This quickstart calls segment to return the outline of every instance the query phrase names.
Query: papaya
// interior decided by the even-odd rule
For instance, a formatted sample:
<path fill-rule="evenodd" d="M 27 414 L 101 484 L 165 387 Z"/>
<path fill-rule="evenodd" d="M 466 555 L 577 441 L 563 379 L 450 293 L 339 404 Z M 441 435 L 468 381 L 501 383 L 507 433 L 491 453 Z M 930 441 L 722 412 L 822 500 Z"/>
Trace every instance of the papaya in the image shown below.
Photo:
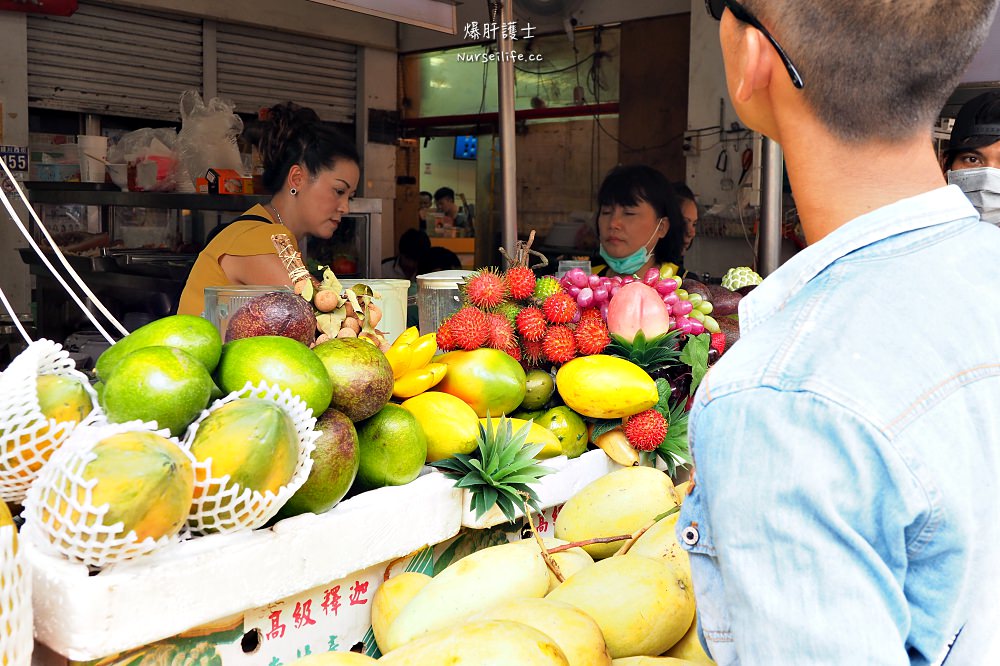
<path fill-rule="evenodd" d="M 526 375 L 521 365 L 505 352 L 495 349 L 484 348 L 471 351 L 457 351 L 448 353 L 436 358 L 436 362 L 445 364 L 448 369 L 443 379 L 436 385 L 435 390 L 456 396 L 471 406 L 479 418 L 488 416 L 496 417 L 513 413 L 522 403 L 526 394 Z"/>
<path fill-rule="evenodd" d="M 58 422 L 67 422 L 78 423 L 90 413 L 93 408 L 93 403 L 89 394 L 85 389 L 82 382 L 76 378 L 57 375 L 39 375 L 36 381 L 38 398 L 41 411 L 46 418 L 54 419 Z"/>
<path fill-rule="evenodd" d="M 97 480 L 91 491 L 91 504 L 96 509 L 108 504 L 107 512 L 99 520 L 106 528 L 120 524 L 120 537 L 134 531 L 139 541 L 149 538 L 156 539 L 177 534 L 186 521 L 194 490 L 194 471 L 189 457 L 173 442 L 155 433 L 143 432 L 128 432 L 109 436 L 95 444 L 92 451 L 96 457 L 86 464 L 81 473 L 82 481 Z M 42 508 L 42 521 L 64 524 L 61 531 L 72 533 L 79 531 L 80 513 L 55 493 L 41 493 L 46 503 Z M 76 485 L 75 495 L 78 502 L 85 502 L 84 487 L 75 483 L 62 470 L 57 473 L 54 483 L 68 496 L 72 493 L 71 486 Z"/>
<path fill-rule="evenodd" d="M 212 412 L 200 423 L 190 448 L 192 455 L 199 461 L 212 460 L 211 473 L 214 478 L 230 477 L 229 482 L 262 493 L 268 491 L 275 493 L 290 481 L 296 469 L 300 443 L 294 422 L 282 408 L 272 402 L 255 398 L 246 398 L 227 403 Z"/>
<path fill-rule="evenodd" d="M 218 331 L 214 325 L 202 317 L 190 315 L 173 315 L 156 320 L 139 328 L 120 340 L 101 354 L 95 365 L 95 370 L 99 378 L 106 382 L 118 364 L 127 356 L 133 352 L 149 346 L 164 346 L 180 348 L 198 360 L 209 373 L 213 372 L 220 359 L 222 342 Z"/>

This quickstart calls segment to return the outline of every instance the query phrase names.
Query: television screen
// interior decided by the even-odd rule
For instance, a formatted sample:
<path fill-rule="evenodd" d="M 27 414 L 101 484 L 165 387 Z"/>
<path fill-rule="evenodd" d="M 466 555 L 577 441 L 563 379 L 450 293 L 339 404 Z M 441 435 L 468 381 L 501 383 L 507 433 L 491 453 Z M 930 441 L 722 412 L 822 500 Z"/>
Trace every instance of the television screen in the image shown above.
<path fill-rule="evenodd" d="M 454 153 L 454 159 L 461 160 L 475 160 L 477 157 L 477 136 L 457 136 L 455 140 Z"/>

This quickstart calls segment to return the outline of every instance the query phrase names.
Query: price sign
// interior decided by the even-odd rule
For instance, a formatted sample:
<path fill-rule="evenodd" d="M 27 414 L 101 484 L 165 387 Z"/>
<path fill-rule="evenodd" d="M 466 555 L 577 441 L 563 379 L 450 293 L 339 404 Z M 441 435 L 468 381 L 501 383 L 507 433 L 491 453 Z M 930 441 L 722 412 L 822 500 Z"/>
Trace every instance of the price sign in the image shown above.
<path fill-rule="evenodd" d="M 28 172 L 28 151 L 27 147 L 21 146 L 14 146 L 0 145 L 0 157 L 4 160 L 11 171 L 15 171 Z"/>

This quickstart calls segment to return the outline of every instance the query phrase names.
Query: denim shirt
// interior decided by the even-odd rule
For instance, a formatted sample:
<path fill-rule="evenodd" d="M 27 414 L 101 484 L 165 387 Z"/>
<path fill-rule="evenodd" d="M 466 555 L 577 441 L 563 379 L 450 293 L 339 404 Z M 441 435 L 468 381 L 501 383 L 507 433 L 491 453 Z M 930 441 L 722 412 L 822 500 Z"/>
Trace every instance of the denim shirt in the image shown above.
<path fill-rule="evenodd" d="M 952 185 L 897 202 L 851 221 L 792 258 L 739 303 L 741 339 L 709 372 L 697 392 L 689 423 L 695 466 L 694 485 L 678 521 L 677 537 L 690 554 L 702 641 L 719 665 L 838 664 L 1000 664 L 994 641 L 1000 631 L 1000 228 L 984 223 L 958 188 Z"/>

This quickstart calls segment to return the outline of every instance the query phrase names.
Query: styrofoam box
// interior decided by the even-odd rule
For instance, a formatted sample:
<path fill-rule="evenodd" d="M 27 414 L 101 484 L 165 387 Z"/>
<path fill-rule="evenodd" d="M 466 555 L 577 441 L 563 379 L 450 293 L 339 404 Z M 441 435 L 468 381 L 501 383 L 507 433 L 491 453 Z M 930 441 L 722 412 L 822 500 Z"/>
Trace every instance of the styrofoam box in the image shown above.
<path fill-rule="evenodd" d="M 142 558 L 106 568 L 99 575 L 89 576 L 87 568 L 28 548 L 28 556 L 33 569 L 35 628 L 36 639 L 61 655 L 76 660 L 96 659 L 163 639 L 214 620 L 269 605 L 382 562 L 408 554 L 425 545 L 438 543 L 456 535 L 461 527 L 461 494 L 449 479 L 431 472 L 404 486 L 383 488 L 359 495 L 320 515 L 308 514 L 281 521 L 270 529 L 201 537 L 182 542 Z"/>
<path fill-rule="evenodd" d="M 554 473 L 541 478 L 536 491 L 541 509 L 550 508 L 566 502 L 584 487 L 596 479 L 623 467 L 612 461 L 602 450 L 597 449 L 586 452 L 574 460 L 561 456 L 539 462 L 540 464 L 555 469 Z M 478 529 L 488 528 L 509 521 L 495 505 L 478 519 L 471 507 L 471 493 L 467 490 L 463 490 L 463 526 Z M 523 510 L 519 506 L 516 510 L 516 518 L 524 517 Z"/>

